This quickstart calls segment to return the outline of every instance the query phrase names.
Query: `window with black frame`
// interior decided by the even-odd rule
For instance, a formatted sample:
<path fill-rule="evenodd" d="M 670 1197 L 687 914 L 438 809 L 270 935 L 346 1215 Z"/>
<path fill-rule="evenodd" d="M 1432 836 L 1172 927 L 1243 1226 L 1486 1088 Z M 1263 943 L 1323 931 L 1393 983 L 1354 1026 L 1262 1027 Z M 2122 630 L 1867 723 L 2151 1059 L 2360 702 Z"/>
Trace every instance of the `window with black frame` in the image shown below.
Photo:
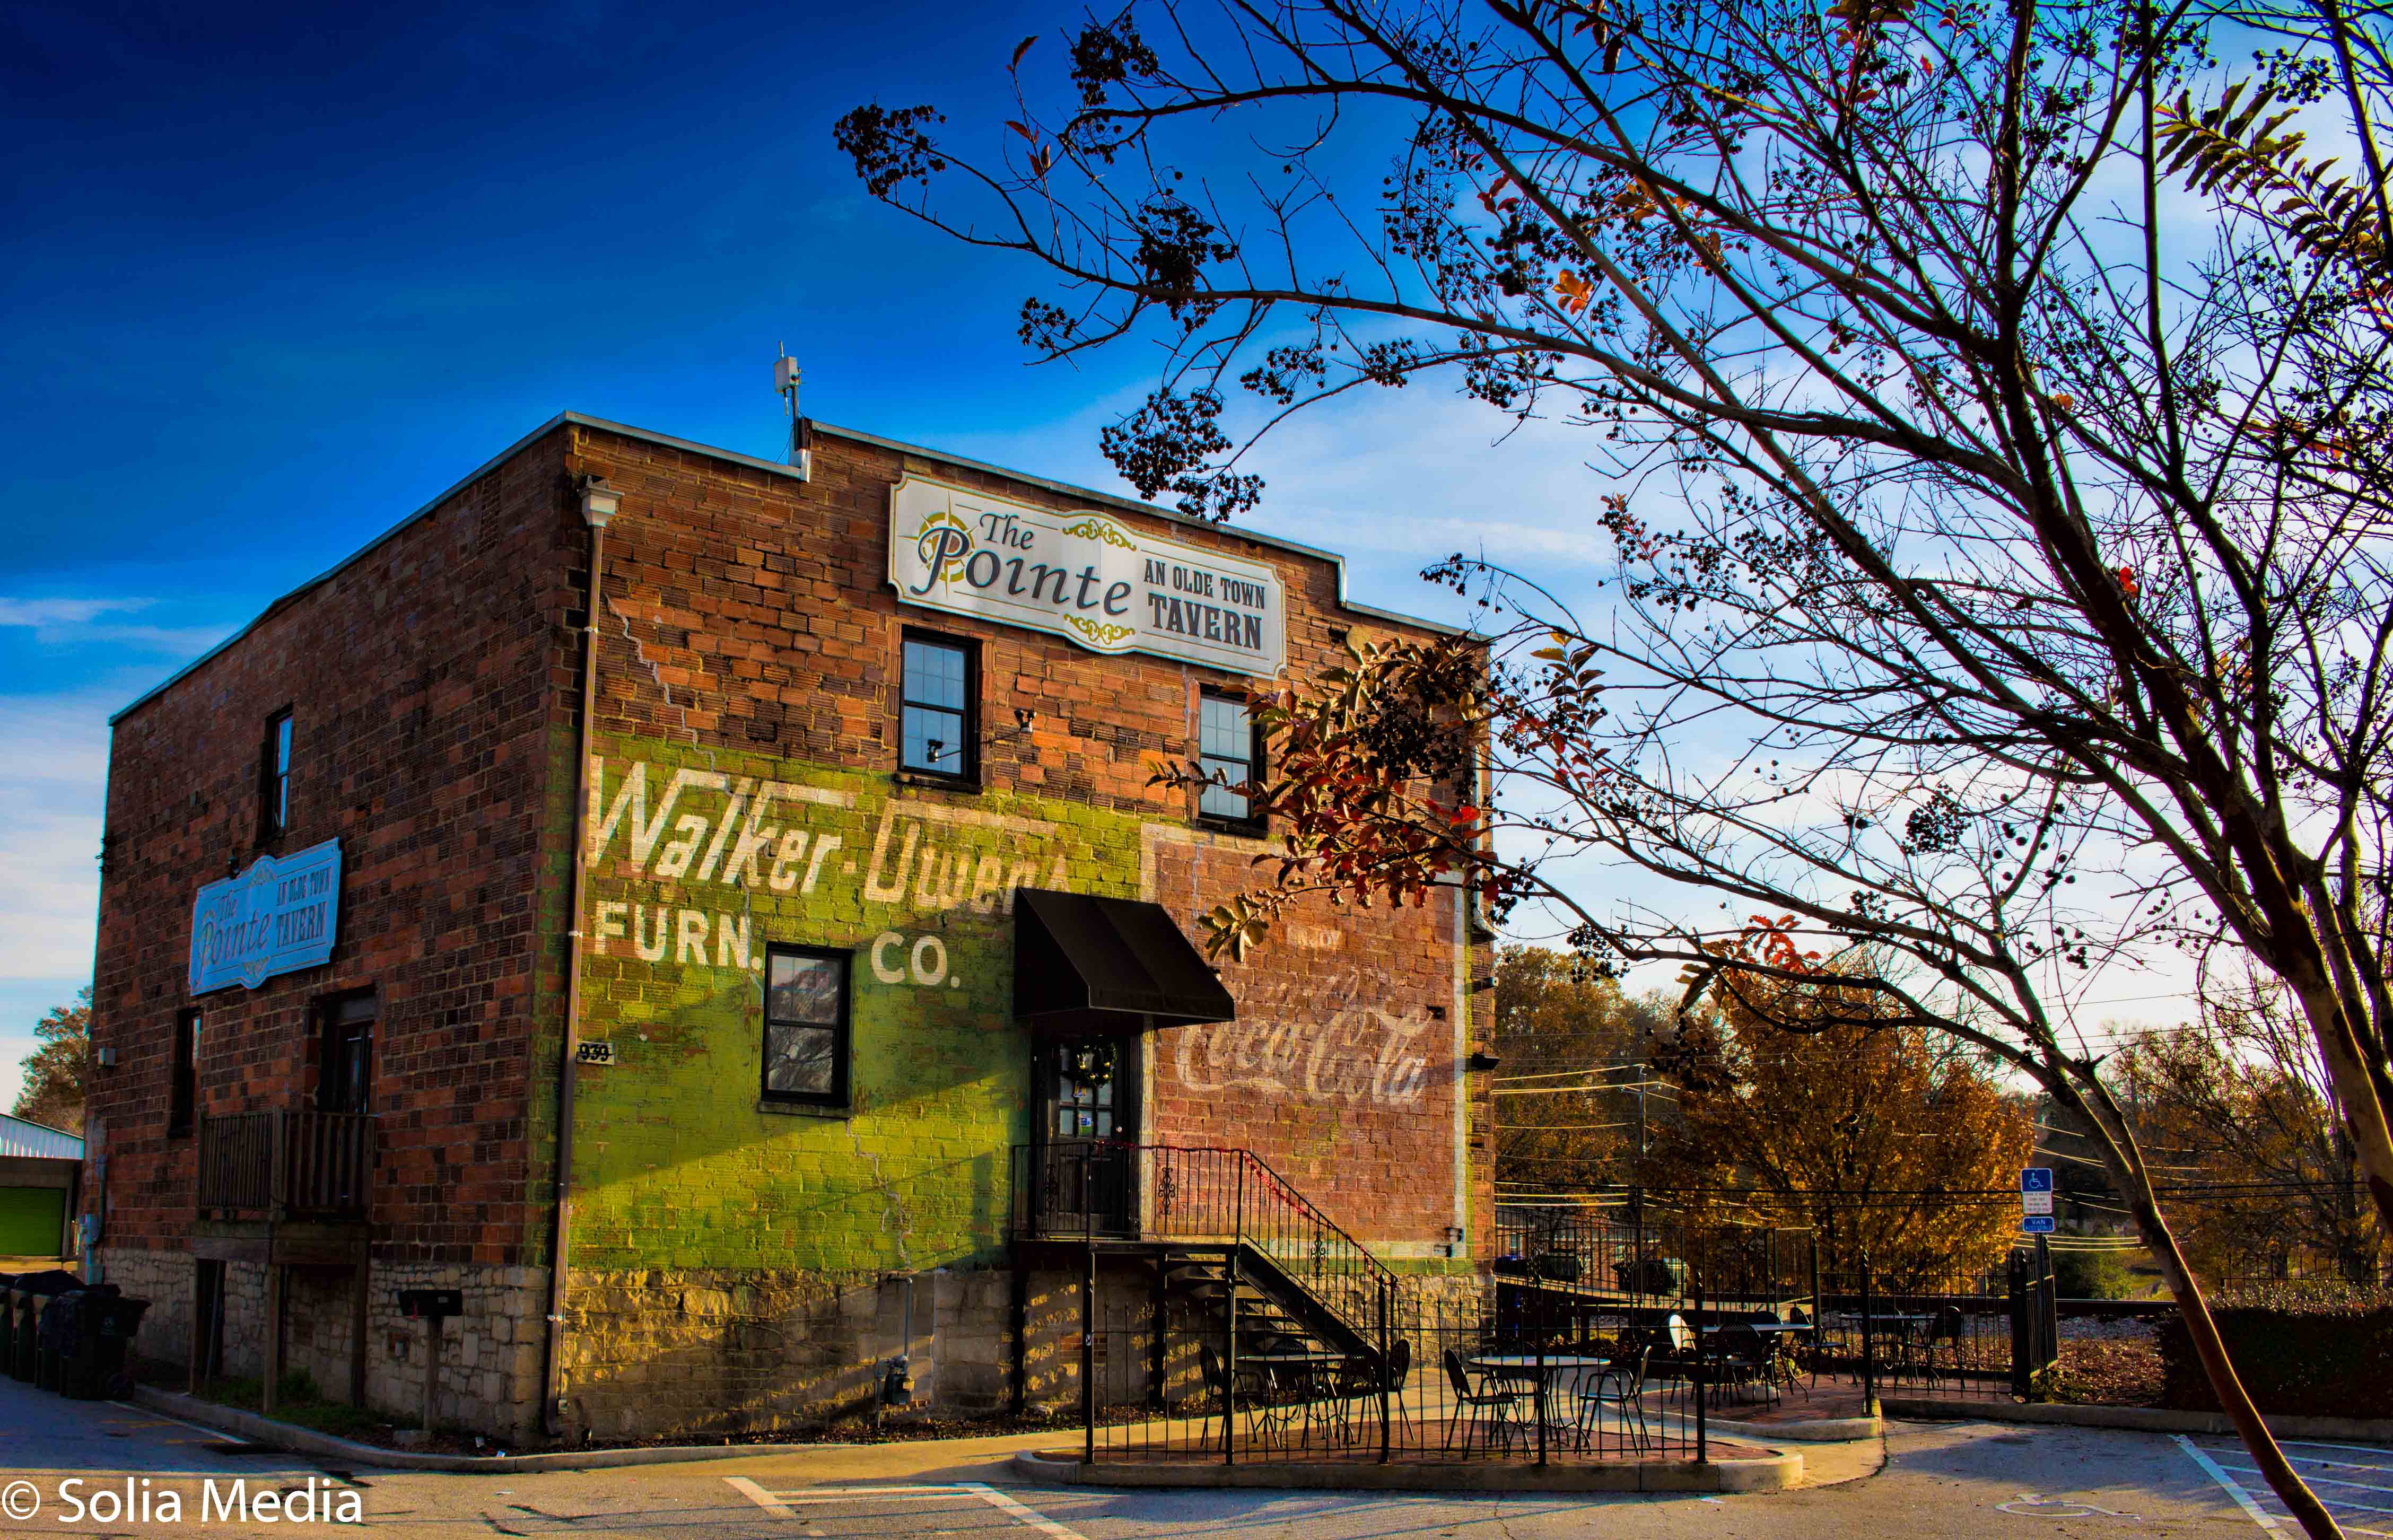
<path fill-rule="evenodd" d="M 293 716 L 287 708 L 268 718 L 261 750 L 259 841 L 264 843 L 280 838 L 290 827 L 290 785 L 293 759 Z"/>
<path fill-rule="evenodd" d="M 377 1014 L 376 995 L 369 988 L 327 998 L 318 1003 L 319 1059 L 317 1110 L 333 1114 L 361 1115 L 371 1111 L 373 1075 L 373 1040 Z"/>
<path fill-rule="evenodd" d="M 1198 800 L 1199 816 L 1248 829 L 1259 826 L 1249 795 L 1238 789 L 1258 779 L 1261 770 L 1260 747 L 1248 702 L 1241 698 L 1207 691 L 1199 700 L 1199 766 L 1207 780 Z"/>
<path fill-rule="evenodd" d="M 800 1105 L 845 1106 L 848 1093 L 849 956 L 845 952 L 777 945 L 768 947 L 765 998 L 762 1091 L 765 1100 Z"/>
<path fill-rule="evenodd" d="M 175 1032 L 173 1077 L 170 1086 L 167 1136 L 173 1139 L 191 1134 L 197 1099 L 197 1051 L 202 1014 L 196 1010 L 185 1010 L 177 1014 Z"/>
<path fill-rule="evenodd" d="M 952 639 L 909 633 L 903 638 L 900 769 L 951 779 L 968 779 L 976 773 L 974 645 Z"/>

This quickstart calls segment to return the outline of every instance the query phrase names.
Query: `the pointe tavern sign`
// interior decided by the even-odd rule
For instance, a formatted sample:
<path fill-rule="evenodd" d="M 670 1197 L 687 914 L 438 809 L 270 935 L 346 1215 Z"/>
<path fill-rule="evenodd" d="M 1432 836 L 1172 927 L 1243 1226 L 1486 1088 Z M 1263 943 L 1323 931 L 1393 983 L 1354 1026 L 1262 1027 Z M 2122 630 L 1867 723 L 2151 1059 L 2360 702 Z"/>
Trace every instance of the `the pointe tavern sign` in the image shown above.
<path fill-rule="evenodd" d="M 1262 677 L 1276 675 L 1285 661 L 1285 594 L 1274 568 L 1201 547 L 1167 541 L 1093 511 L 1053 512 L 909 475 L 891 490 L 890 578 L 901 600 L 907 604 L 1044 631 L 1101 653 L 1144 652 Z"/>

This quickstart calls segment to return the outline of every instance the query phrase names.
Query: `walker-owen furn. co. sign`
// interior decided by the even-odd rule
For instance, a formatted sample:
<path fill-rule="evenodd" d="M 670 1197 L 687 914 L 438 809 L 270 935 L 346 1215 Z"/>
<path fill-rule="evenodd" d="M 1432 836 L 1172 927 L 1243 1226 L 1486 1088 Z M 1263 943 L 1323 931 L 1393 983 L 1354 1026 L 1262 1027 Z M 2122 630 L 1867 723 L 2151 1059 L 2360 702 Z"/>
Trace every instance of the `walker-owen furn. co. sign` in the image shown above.
<path fill-rule="evenodd" d="M 1262 677 L 1277 674 L 1285 659 L 1285 595 L 1277 573 L 1269 566 L 1157 537 L 1092 510 L 1057 513 L 909 476 L 892 489 L 889 576 L 904 603 L 1049 632 L 1102 653 L 1144 652 Z"/>

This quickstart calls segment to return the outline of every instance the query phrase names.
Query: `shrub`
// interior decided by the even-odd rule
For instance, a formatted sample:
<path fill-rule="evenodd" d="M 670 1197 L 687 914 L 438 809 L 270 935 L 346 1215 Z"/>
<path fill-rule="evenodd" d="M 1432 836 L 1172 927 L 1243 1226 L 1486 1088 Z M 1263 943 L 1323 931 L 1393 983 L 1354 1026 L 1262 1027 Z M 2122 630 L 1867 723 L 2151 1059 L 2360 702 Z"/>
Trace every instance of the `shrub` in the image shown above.
<path fill-rule="evenodd" d="M 2265 1414 L 2353 1417 L 2393 1417 L 2393 1296 L 2385 1291 L 2333 1286 L 2279 1286 L 2220 1298 L 2212 1310 L 2230 1358 L 2256 1404 Z M 2162 1405 L 2184 1410 L 2217 1410 L 2217 1403 L 2179 1316 L 2164 1319 L 2158 1334 L 2163 1362 Z"/>
<path fill-rule="evenodd" d="M 2059 1296 L 2063 1299 L 2111 1299 L 2129 1298 L 2135 1291 L 2135 1282 L 2123 1257 L 2112 1253 L 2055 1250 L 2051 1258 Z"/>

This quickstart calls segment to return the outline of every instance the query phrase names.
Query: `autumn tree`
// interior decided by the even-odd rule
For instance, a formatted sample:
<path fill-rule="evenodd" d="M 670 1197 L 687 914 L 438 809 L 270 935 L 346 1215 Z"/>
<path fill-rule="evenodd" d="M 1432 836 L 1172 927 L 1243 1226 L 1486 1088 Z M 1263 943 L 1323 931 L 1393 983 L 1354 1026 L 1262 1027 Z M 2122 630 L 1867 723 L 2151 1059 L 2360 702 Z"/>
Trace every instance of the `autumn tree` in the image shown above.
<path fill-rule="evenodd" d="M 21 1062 L 22 1085 L 12 1110 L 15 1116 L 59 1129 L 79 1133 L 83 1126 L 85 1069 L 87 1058 L 92 991 L 88 985 L 79 991 L 74 1004 L 53 1007 L 33 1027 L 40 1046 Z"/>
<path fill-rule="evenodd" d="M 2178 1206 L 2174 1214 L 2187 1253 L 2196 1270 L 2216 1283 L 2290 1275 L 2297 1259 L 2310 1273 L 2365 1286 L 2386 1282 L 2386 1248 L 2315 1043 L 2272 981 L 2249 977 L 2203 988 L 2199 1017 L 2175 1029 L 2142 1032 L 2105 1067 L 2151 1157 L 2173 1187 L 2203 1189 L 2201 1201 Z"/>
<path fill-rule="evenodd" d="M 1666 1013 L 1654 1003 L 1631 999 L 1614 978 L 1570 954 L 1538 946 L 1499 946 L 1494 967 L 1492 1046 L 1499 1063 L 1494 1159 L 1499 1197 L 1560 1194 L 1575 1197 L 1616 1188 L 1632 1178 L 1642 1127 L 1645 1047 L 1652 1025 Z"/>
<path fill-rule="evenodd" d="M 1825 1266 L 1850 1275 L 1865 1266 L 1887 1286 L 1908 1291 L 1946 1286 L 1994 1266 L 2018 1241 L 2017 1205 L 1988 1204 L 1983 1194 L 2012 1189 L 2034 1142 L 2029 1113 L 1965 1055 L 1941 1051 L 1916 1021 L 1873 1025 L 1868 1013 L 1885 1010 L 1884 996 L 1830 976 L 1771 985 L 1765 1000 L 1739 1002 L 1680 1037 L 1666 1064 L 1680 1089 L 1677 1118 L 1659 1126 L 1641 1177 L 1701 1212 L 1811 1229 Z M 1782 1024 L 1808 1016 L 1824 1023 L 1817 1031 L 1789 1032 Z"/>
<path fill-rule="evenodd" d="M 1528 575 L 1458 557 L 1438 573 L 1484 605 L 1498 667 L 1484 678 L 1470 646 L 1356 645 L 1351 664 L 1290 689 L 1263 802 L 1286 844 L 1277 882 L 1211 917 L 1223 946 L 1251 946 L 1299 892 L 1412 902 L 1445 881 L 1556 912 L 1591 964 L 1681 964 L 1690 1000 L 1727 987 L 1758 1003 L 1867 950 L 1872 1020 L 1964 1040 L 2082 1116 L 2186 1317 L 2190 1342 L 2262 1473 L 2312 1534 L 2336 1533 L 2252 1409 L 2171 1234 L 2133 1129 L 2073 1024 L 2080 980 L 2180 946 L 2233 945 L 2284 985 L 2314 1039 L 2379 1216 L 2393 1215 L 2386 755 L 2393 744 L 2393 572 L 2387 563 L 2393 229 L 2376 126 L 2393 93 L 2385 18 L 2319 0 L 2239 13 L 2112 0 L 1765 0 L 1702 7 L 1673 0 L 1147 1 L 1015 49 L 1016 116 L 948 135 L 934 107 L 859 107 L 837 129 L 870 191 L 974 244 L 1041 263 L 1064 286 L 1024 306 L 1021 334 L 1043 357 L 1159 341 L 1165 379 L 1103 442 L 1129 480 L 1196 514 L 1235 515 L 1263 491 L 1241 452 L 1251 428 L 1349 393 L 1445 375 L 1500 421 L 1554 416 L 1589 430 L 1588 536 L 1615 574 L 1602 604 L 1576 606 Z M 1675 886 L 1684 904 L 1645 908 L 1591 898 L 1569 863 L 1589 854 Z M 2340 171 L 2297 137 L 2314 127 L 2357 147 Z M 2257 43 L 2253 79 L 2232 81 L 2213 55 Z"/>

